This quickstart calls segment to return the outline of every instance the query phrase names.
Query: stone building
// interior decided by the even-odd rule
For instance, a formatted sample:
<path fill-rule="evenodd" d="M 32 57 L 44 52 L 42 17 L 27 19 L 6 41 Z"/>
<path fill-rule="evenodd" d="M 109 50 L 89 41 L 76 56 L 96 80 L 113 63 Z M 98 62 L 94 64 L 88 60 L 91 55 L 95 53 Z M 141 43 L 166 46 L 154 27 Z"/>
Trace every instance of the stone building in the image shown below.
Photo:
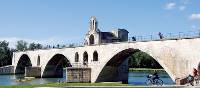
<path fill-rule="evenodd" d="M 89 23 L 90 24 L 89 29 L 89 30 L 86 35 L 85 38 L 85 43 L 83 44 L 88 45 L 98 44 L 105 43 L 120 42 L 128 41 L 128 34 L 129 32 L 127 30 L 123 29 L 115 29 L 110 32 L 101 32 L 98 28 L 98 20 L 97 22 L 96 17 L 92 16 Z"/>

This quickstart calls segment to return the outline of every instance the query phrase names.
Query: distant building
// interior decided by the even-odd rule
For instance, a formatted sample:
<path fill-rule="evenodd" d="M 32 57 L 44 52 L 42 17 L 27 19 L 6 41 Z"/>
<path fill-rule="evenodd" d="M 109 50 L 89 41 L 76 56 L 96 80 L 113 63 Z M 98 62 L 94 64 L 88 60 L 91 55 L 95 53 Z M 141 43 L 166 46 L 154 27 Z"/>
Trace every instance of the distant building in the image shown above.
<path fill-rule="evenodd" d="M 129 33 L 127 30 L 123 29 L 115 29 L 110 32 L 101 32 L 98 28 L 98 23 L 96 19 L 97 18 L 93 16 L 93 18 L 92 16 L 89 23 L 90 25 L 89 30 L 86 35 L 85 38 L 85 45 L 89 45 L 96 44 L 106 43 L 119 42 L 128 41 L 128 33 Z"/>

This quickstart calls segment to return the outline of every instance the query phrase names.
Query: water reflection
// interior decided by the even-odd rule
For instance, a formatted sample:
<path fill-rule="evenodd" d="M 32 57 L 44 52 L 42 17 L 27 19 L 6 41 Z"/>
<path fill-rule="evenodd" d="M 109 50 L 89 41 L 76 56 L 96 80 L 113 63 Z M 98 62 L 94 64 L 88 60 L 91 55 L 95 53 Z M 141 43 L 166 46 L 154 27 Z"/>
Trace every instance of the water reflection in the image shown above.
<path fill-rule="evenodd" d="M 61 82 L 65 82 L 66 80 L 66 73 L 65 70 L 63 75 L 65 76 L 62 78 L 39 78 L 33 79 L 30 81 L 22 82 L 18 82 L 15 80 L 19 80 L 17 79 L 24 77 L 20 75 L 0 75 L 0 85 L 25 85 L 38 84 L 42 84 L 52 82 L 56 82 L 60 81 Z M 147 80 L 146 76 L 151 73 L 143 72 L 129 72 L 129 80 L 128 78 L 129 84 L 133 84 L 144 85 L 146 80 Z M 165 73 L 166 74 L 159 74 L 164 83 L 164 84 L 171 85 L 169 84 L 174 84 L 174 83 L 169 76 Z"/>
<path fill-rule="evenodd" d="M 145 85 L 145 83 L 147 79 L 147 75 L 151 74 L 153 73 L 147 72 L 129 72 L 129 76 L 128 83 L 131 84 L 141 85 Z M 160 72 L 159 76 L 162 81 L 163 79 L 163 84 L 166 85 L 170 85 L 175 84 L 172 80 L 167 73 L 163 73 L 161 74 Z"/>

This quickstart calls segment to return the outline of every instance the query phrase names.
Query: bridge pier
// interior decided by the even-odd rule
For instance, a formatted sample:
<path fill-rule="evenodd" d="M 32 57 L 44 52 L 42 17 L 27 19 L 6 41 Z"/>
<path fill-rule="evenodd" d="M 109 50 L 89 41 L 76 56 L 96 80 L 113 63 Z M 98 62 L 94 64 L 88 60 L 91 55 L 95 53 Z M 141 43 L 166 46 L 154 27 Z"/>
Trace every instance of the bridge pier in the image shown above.
<path fill-rule="evenodd" d="M 67 67 L 67 82 L 83 82 L 83 83 L 87 82 L 91 82 L 91 68 L 81 67 Z"/>
<path fill-rule="evenodd" d="M 3 75 L 14 74 L 14 66 L 12 65 L 8 65 L 10 66 L 6 66 L 0 67 L 0 75 Z"/>
<path fill-rule="evenodd" d="M 41 76 L 41 67 L 25 67 L 25 77 L 33 77 L 40 78 Z"/>

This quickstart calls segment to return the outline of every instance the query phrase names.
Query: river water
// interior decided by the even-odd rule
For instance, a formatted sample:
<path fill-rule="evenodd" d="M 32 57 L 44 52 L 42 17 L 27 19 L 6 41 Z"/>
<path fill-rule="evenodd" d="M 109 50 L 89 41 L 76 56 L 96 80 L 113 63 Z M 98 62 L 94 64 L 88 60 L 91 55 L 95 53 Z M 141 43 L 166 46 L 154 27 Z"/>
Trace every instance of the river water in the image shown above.
<path fill-rule="evenodd" d="M 26 85 L 37 84 L 41 84 L 53 82 L 64 81 L 62 82 L 66 81 L 66 73 L 64 72 L 65 73 L 63 78 L 37 78 L 30 81 L 24 82 L 17 82 L 16 80 L 18 79 L 15 79 L 19 77 L 18 76 L 12 75 L 0 75 L 0 86 L 7 85 Z M 147 80 L 146 76 L 151 73 L 145 72 L 129 72 L 129 76 L 128 80 L 129 82 L 127 83 L 132 84 L 145 85 L 145 81 Z M 170 85 L 174 84 L 174 83 L 168 75 L 169 74 L 163 73 L 161 74 L 159 74 L 159 75 L 163 81 L 165 85 Z"/>

